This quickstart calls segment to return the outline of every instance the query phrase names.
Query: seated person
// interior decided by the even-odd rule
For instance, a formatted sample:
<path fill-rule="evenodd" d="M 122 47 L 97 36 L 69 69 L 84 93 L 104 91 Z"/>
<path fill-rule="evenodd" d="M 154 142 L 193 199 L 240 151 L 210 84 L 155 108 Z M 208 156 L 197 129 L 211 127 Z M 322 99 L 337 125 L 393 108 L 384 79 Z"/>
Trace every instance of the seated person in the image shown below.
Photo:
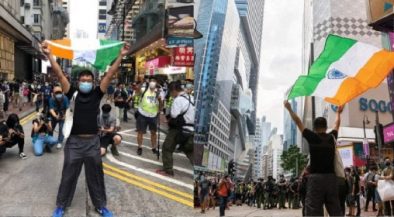
<path fill-rule="evenodd" d="M 121 135 L 115 133 L 116 124 L 116 120 L 115 117 L 111 116 L 110 111 L 111 113 L 111 105 L 107 104 L 104 104 L 101 108 L 102 112 L 101 113 L 98 117 L 98 124 L 100 133 L 101 155 L 105 155 L 108 147 L 111 143 L 111 153 L 116 156 L 120 156 L 115 145 L 119 145 L 121 143 L 122 139 Z"/>
<path fill-rule="evenodd" d="M 32 136 L 33 148 L 35 156 L 42 156 L 45 149 L 46 150 L 50 153 L 50 149 L 58 143 L 58 140 L 54 138 L 55 137 L 48 135 L 52 132 L 52 128 L 50 120 L 45 116 L 41 114 L 42 115 L 39 114 L 38 118 L 33 120 L 32 123 L 33 123 Z"/>
<path fill-rule="evenodd" d="M 11 148 L 15 145 L 18 144 L 19 151 L 19 155 L 21 159 L 25 159 L 27 158 L 26 153 L 25 155 L 23 151 L 24 147 L 24 133 L 23 128 L 20 124 L 19 118 L 17 114 L 10 114 L 7 119 L 6 122 L 2 122 L 0 125 L 0 155 L 4 154 L 6 152 L 6 148 Z"/>

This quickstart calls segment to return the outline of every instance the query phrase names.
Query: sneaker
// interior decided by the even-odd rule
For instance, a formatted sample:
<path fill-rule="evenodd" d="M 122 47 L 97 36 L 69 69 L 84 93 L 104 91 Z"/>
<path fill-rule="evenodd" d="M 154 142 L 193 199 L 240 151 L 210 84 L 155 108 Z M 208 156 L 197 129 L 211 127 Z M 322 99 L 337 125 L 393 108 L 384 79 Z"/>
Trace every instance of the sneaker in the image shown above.
<path fill-rule="evenodd" d="M 22 152 L 19 154 L 19 155 L 21 159 L 26 159 L 27 157 L 27 155 Z"/>
<path fill-rule="evenodd" d="M 139 147 L 137 150 L 137 154 L 140 155 L 142 155 L 142 148 Z"/>
<path fill-rule="evenodd" d="M 111 148 L 110 148 L 112 155 L 117 156 L 119 156 L 119 153 L 115 145 L 111 145 Z"/>
<path fill-rule="evenodd" d="M 108 210 L 108 209 L 104 207 L 105 208 L 97 209 L 96 207 L 96 210 L 101 216 L 106 217 L 113 217 L 113 216 L 112 212 Z"/>
<path fill-rule="evenodd" d="M 58 207 L 54 210 L 52 217 L 63 217 L 64 213 L 64 208 Z"/>
<path fill-rule="evenodd" d="M 157 154 L 157 149 L 156 148 L 152 148 L 152 152 L 153 154 Z"/>
<path fill-rule="evenodd" d="M 57 149 L 61 149 L 62 147 L 62 143 L 59 142 L 56 147 Z"/>
<path fill-rule="evenodd" d="M 169 176 L 173 177 L 174 176 L 174 172 L 169 172 L 161 169 L 157 169 L 159 170 L 156 170 L 156 174 L 157 173 L 164 176 Z"/>

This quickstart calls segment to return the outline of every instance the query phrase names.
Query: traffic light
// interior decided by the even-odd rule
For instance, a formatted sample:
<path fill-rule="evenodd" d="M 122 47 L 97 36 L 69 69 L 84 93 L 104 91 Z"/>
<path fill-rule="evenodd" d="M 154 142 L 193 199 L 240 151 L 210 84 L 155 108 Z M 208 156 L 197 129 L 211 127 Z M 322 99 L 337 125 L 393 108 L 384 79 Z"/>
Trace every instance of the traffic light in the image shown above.
<path fill-rule="evenodd" d="M 236 170 L 236 162 L 235 164 L 234 160 L 230 160 L 229 164 L 228 165 L 228 174 L 231 176 L 235 176 Z"/>

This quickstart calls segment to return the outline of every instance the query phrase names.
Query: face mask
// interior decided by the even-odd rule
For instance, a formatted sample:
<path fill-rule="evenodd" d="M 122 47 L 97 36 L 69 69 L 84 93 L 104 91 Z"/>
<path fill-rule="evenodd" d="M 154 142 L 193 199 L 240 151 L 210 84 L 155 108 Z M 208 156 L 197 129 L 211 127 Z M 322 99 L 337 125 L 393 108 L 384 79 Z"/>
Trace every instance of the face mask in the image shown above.
<path fill-rule="evenodd" d="M 45 82 L 45 86 L 48 86 L 50 84 L 46 83 Z"/>
<path fill-rule="evenodd" d="M 152 89 L 156 87 L 156 82 L 150 82 L 149 85 L 150 88 Z"/>
<path fill-rule="evenodd" d="M 186 84 L 186 89 L 192 89 L 193 87 L 193 85 L 191 84 Z"/>
<path fill-rule="evenodd" d="M 90 92 L 92 90 L 93 84 L 90 82 L 80 82 L 79 86 L 79 90 L 83 93 L 85 93 L 85 94 Z"/>
<path fill-rule="evenodd" d="M 39 89 L 42 87 L 39 85 L 36 87 Z"/>
<path fill-rule="evenodd" d="M 55 96 L 57 100 L 61 100 L 63 98 L 63 94 L 56 94 Z"/>
<path fill-rule="evenodd" d="M 103 119 L 108 119 L 110 116 L 110 114 L 108 113 L 103 113 L 102 115 Z"/>
<path fill-rule="evenodd" d="M 181 85 L 181 88 L 184 89 L 185 89 L 185 85 Z"/>

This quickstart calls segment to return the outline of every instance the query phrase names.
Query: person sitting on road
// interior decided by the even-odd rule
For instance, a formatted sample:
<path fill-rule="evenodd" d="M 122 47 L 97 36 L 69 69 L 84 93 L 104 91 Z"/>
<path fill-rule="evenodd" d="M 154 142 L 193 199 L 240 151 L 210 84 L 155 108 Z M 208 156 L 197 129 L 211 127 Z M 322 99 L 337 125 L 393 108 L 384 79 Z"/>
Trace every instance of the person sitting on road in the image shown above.
<path fill-rule="evenodd" d="M 51 120 L 50 122 L 49 118 L 44 115 L 39 113 L 38 118 L 33 120 L 32 123 L 33 123 L 32 136 L 33 149 L 35 156 L 42 156 L 44 152 L 44 150 L 48 152 L 50 152 L 52 147 L 57 144 L 57 140 L 52 136 L 50 136 L 52 129 Z"/>
<path fill-rule="evenodd" d="M 7 148 L 11 148 L 15 145 L 18 144 L 19 151 L 19 155 L 21 159 L 26 159 L 27 157 L 25 153 L 23 152 L 24 146 L 24 133 L 23 128 L 20 124 L 18 115 L 14 114 L 10 114 L 7 120 L 0 123 L 0 156 L 5 153 Z"/>
<path fill-rule="evenodd" d="M 102 113 L 98 116 L 98 123 L 100 134 L 100 138 L 101 154 L 102 156 L 106 154 L 107 149 L 110 144 L 111 146 L 111 153 L 116 156 L 119 156 L 119 152 L 115 146 L 120 144 L 122 140 L 122 138 L 120 134 L 115 133 L 116 123 L 116 119 L 110 114 L 112 107 L 108 104 L 104 104 L 101 108 Z"/>

